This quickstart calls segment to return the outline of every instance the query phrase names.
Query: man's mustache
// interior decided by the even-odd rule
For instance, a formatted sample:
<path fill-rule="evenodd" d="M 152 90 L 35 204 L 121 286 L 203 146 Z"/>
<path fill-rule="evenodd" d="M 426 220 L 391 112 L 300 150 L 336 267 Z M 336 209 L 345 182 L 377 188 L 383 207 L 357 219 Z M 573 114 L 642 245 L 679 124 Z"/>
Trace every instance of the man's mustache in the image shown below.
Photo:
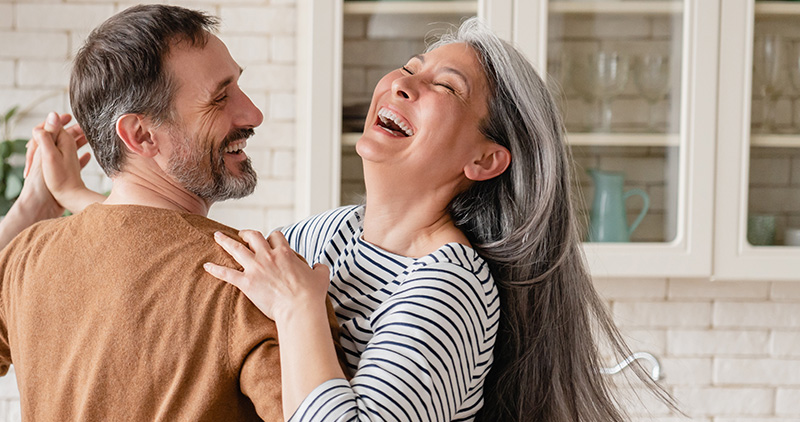
<path fill-rule="evenodd" d="M 239 128 L 231 131 L 224 139 L 219 150 L 223 151 L 232 143 L 243 139 L 247 139 L 255 135 L 254 129 L 250 128 Z"/>

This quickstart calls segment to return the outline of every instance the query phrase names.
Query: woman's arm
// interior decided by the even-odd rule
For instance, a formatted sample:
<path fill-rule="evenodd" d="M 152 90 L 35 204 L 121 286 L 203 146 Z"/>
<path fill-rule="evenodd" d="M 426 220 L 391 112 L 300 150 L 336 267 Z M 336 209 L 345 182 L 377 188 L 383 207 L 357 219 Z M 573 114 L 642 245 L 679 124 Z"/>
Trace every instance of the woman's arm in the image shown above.
<path fill-rule="evenodd" d="M 487 268 L 479 264 L 467 267 L 448 262 L 432 262 L 424 267 L 415 267 L 386 300 L 379 299 L 381 291 L 363 300 L 384 300 L 366 323 L 362 321 L 351 327 L 349 341 L 355 344 L 350 352 L 360 354 L 359 368 L 351 382 L 332 376 L 315 378 L 294 395 L 302 400 L 298 409 L 285 405 L 285 416 L 298 421 L 358 420 L 446 421 L 456 417 L 467 417 L 479 408 L 482 398 L 482 381 L 491 365 L 491 356 L 497 320 L 497 294 Z M 278 324 L 282 349 L 288 340 L 293 351 L 309 347 L 302 326 L 294 326 L 295 331 L 284 331 L 288 325 Z M 262 299 L 257 293 L 264 281 L 244 275 L 235 284 L 257 303 Z M 317 364 L 304 355 L 281 350 L 281 357 L 286 356 L 312 377 Z M 461 248 L 452 253 L 456 262 L 471 262 L 474 251 Z M 307 376 L 288 367 L 282 377 Z M 394 288 L 395 280 L 384 280 L 388 288 Z M 299 307 L 297 315 L 304 315 Z M 270 276 L 280 278 L 279 273 Z"/>
<path fill-rule="evenodd" d="M 66 145 L 72 139 L 72 150 L 76 151 L 85 141 L 79 128 L 75 126 L 65 130 L 63 127 L 71 120 L 71 116 L 67 114 L 59 116 L 54 113 L 48 116 L 48 120 L 36 126 L 33 130 L 33 137 L 29 143 L 29 147 L 26 156 L 25 181 L 21 193 L 0 224 L 0 248 L 5 247 L 15 236 L 34 223 L 47 219 L 57 217 L 63 214 L 64 209 L 52 194 L 45 182 L 45 176 L 42 166 L 43 152 L 36 152 L 36 145 L 44 140 L 49 140 L 52 145 L 53 136 L 58 137 L 62 131 L 62 144 Z M 73 159 L 78 167 L 78 172 L 88 161 L 90 157 L 86 154 L 79 159 L 75 154 Z"/>
<path fill-rule="evenodd" d="M 80 171 L 88 162 L 90 158 L 88 152 L 79 157 L 76 150 L 87 143 L 82 130 L 76 124 L 65 129 L 63 125 L 71 119 L 69 115 L 59 116 L 51 111 L 43 127 L 34 128 L 32 141 L 26 156 L 26 170 L 35 152 L 41 148 L 43 176 L 48 189 L 60 204 L 74 213 L 80 212 L 88 205 L 105 200 L 105 196 L 88 189 L 81 178 Z"/>

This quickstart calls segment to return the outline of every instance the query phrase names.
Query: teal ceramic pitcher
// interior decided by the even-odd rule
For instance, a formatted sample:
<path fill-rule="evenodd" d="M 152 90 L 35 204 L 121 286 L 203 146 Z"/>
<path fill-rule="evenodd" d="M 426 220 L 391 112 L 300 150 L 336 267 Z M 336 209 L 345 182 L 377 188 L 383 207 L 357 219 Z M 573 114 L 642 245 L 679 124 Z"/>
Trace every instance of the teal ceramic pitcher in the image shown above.
<path fill-rule="evenodd" d="M 649 196 L 642 189 L 633 189 L 623 192 L 624 174 L 620 172 L 609 172 L 596 169 L 587 170 L 594 182 L 595 190 L 590 219 L 589 242 L 626 242 L 630 240 L 631 233 L 638 227 L 649 208 Z M 642 209 L 633 223 L 628 227 L 625 203 L 627 199 L 635 195 L 641 196 L 643 203 Z"/>

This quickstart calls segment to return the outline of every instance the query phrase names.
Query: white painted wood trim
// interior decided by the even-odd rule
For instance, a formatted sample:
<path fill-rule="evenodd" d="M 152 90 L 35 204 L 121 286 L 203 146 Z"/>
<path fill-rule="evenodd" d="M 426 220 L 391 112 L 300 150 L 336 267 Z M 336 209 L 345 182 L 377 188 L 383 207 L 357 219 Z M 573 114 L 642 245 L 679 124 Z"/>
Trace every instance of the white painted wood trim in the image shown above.
<path fill-rule="evenodd" d="M 297 105 L 296 134 L 295 217 L 299 219 L 339 205 L 340 185 L 341 148 L 340 143 L 341 114 L 342 0 L 297 0 L 297 41 L 298 45 L 297 60 Z"/>

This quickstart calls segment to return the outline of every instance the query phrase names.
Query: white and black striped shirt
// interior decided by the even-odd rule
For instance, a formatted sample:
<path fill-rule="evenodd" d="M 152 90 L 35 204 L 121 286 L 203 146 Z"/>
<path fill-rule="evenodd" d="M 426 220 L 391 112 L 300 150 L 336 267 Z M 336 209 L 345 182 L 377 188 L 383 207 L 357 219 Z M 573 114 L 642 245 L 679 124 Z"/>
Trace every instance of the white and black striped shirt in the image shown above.
<path fill-rule="evenodd" d="M 331 268 L 332 276 L 329 292 L 339 321 L 343 328 L 342 345 L 347 354 L 348 366 L 354 376 L 350 382 L 343 379 L 330 380 L 317 387 L 301 404 L 290 421 L 444 421 L 471 420 L 482 405 L 483 383 L 491 364 L 499 314 L 498 294 L 487 264 L 471 248 L 451 242 L 427 256 L 417 259 L 394 255 L 362 240 L 363 207 L 343 207 L 308 219 L 283 229 L 291 246 L 311 263 L 323 263 Z"/>

